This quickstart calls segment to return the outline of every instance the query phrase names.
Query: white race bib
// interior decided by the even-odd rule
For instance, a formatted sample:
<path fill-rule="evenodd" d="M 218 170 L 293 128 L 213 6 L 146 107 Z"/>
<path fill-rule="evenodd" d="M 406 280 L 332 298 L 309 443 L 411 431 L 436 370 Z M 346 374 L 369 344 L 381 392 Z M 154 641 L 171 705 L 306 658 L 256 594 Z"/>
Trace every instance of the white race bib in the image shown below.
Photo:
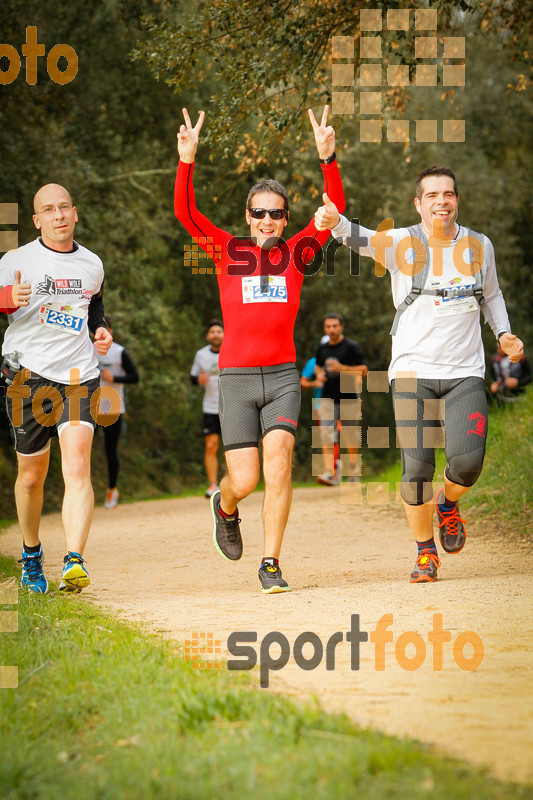
<path fill-rule="evenodd" d="M 58 302 L 50 302 L 40 306 L 39 313 L 40 323 L 57 331 L 64 331 L 74 335 L 79 335 L 81 331 L 84 319 L 88 309 L 78 307 L 74 307 Z"/>
<path fill-rule="evenodd" d="M 285 276 L 258 276 L 242 277 L 242 290 L 243 304 L 253 303 L 276 302 L 287 303 L 287 289 Z"/>
<path fill-rule="evenodd" d="M 437 317 L 467 313 L 476 310 L 480 307 L 477 300 L 474 295 L 460 296 L 460 293 L 468 289 L 473 290 L 475 287 L 475 280 L 469 277 L 458 277 L 451 280 L 443 280 L 445 279 L 431 281 L 429 285 L 432 289 L 445 289 L 459 292 L 459 296 L 453 297 L 442 297 L 436 296 L 432 298 L 433 304 L 433 315 Z"/>

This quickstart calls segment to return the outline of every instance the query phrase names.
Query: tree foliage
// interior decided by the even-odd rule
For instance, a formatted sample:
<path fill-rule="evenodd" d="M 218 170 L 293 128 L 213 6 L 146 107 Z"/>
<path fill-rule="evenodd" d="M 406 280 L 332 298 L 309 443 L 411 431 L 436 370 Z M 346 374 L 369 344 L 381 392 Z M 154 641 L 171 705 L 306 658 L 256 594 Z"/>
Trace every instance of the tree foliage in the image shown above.
<path fill-rule="evenodd" d="M 354 41 L 353 63 L 357 82 L 361 63 L 359 55 L 361 12 L 377 10 L 375 0 L 365 0 L 357 4 L 343 0 L 273 0 L 269 3 L 237 0 L 215 0 L 211 2 L 199 2 L 186 14 L 173 14 L 168 5 L 162 13 L 145 16 L 146 38 L 138 42 L 133 57 L 145 60 L 156 77 L 181 94 L 194 85 L 218 112 L 205 138 L 212 158 L 235 153 L 235 131 L 253 128 L 247 146 L 248 154 L 255 158 L 276 147 L 286 135 L 298 145 L 305 130 L 305 107 L 332 102 L 332 44 L 335 37 L 352 37 Z M 478 2 L 442 0 L 432 6 L 437 10 L 439 35 L 462 36 L 468 31 L 481 30 L 485 36 L 495 30 L 515 56 L 526 63 L 531 32 L 530 0 L 526 4 L 494 1 Z M 408 64 L 414 75 L 414 14 L 429 7 L 424 0 L 385 0 L 379 5 L 383 27 L 381 31 L 365 31 L 366 35 L 381 36 L 383 48 L 383 65 Z M 393 113 L 404 108 L 404 90 L 400 87 L 384 91 L 384 111 Z M 387 13 L 402 9 L 410 10 L 411 27 L 407 30 L 387 29 Z"/>

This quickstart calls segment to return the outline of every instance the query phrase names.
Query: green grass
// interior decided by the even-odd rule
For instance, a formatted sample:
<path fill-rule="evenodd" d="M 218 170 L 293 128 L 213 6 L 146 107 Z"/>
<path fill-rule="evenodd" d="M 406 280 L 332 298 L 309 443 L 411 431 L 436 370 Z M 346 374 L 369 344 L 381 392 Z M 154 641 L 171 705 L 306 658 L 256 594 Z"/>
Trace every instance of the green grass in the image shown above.
<path fill-rule="evenodd" d="M 529 385 L 525 393 L 521 394 L 515 403 L 505 404 L 503 408 L 491 409 L 489 416 L 489 427 L 486 456 L 482 473 L 473 490 L 467 494 L 462 502 L 465 508 L 470 508 L 476 512 L 477 518 L 485 521 L 502 532 L 509 528 L 513 531 L 531 535 L 533 528 L 533 438 L 531 433 L 533 416 L 533 386 Z"/>
<path fill-rule="evenodd" d="M 370 800 L 410 798 L 500 800 L 533 797 L 533 789 L 499 782 L 460 762 L 435 756 L 418 744 L 359 729 L 344 716 L 327 716 L 315 706 L 301 707 L 271 692 L 253 689 L 247 676 L 222 670 L 198 671 L 183 660 L 178 644 L 149 636 L 100 612 L 82 597 L 64 597 L 54 591 L 45 597 L 19 592 L 19 632 L 0 635 L 0 664 L 19 665 L 19 688 L 0 690 L 0 794 L 3 800 L 35 800 L 71 796 L 85 800 L 110 800 L 128 798 L 167 800 L 274 797 L 278 800 L 301 798 L 327 800 L 360 797 Z M 0 581 L 18 573 L 14 563 L 0 557 Z"/>

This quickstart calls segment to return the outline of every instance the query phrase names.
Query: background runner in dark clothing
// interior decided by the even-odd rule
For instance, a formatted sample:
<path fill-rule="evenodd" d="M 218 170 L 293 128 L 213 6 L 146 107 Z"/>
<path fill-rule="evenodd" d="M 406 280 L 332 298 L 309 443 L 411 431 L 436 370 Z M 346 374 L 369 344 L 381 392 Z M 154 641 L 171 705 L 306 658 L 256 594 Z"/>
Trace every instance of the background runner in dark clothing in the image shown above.
<path fill-rule="evenodd" d="M 356 417 L 361 416 L 353 413 L 353 402 L 350 407 L 350 413 L 343 413 L 341 419 L 341 398 L 345 401 L 356 401 L 360 396 L 354 392 L 341 391 L 341 373 L 351 373 L 355 377 L 364 377 L 368 370 L 364 362 L 363 352 L 357 343 L 343 336 L 344 320 L 341 314 L 334 312 L 324 317 L 324 332 L 330 337 L 328 342 L 320 345 L 317 351 L 317 376 L 323 380 L 322 391 L 322 398 L 332 400 L 334 404 L 321 402 L 320 425 L 326 438 L 331 436 L 332 430 L 338 436 L 338 422 L 355 428 Z M 323 445 L 324 473 L 317 478 L 318 482 L 327 485 L 335 485 L 339 479 L 335 463 L 333 442 L 329 441 Z M 355 481 L 359 477 L 356 463 L 357 445 L 354 440 L 347 449 L 349 454 L 348 478 Z"/>

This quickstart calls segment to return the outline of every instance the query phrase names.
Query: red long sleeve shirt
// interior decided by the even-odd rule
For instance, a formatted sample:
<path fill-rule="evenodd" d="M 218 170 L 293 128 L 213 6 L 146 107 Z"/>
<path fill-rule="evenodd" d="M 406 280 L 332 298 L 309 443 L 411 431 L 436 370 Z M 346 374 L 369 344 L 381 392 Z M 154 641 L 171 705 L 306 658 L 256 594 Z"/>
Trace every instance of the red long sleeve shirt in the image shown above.
<path fill-rule="evenodd" d="M 330 231 L 317 231 L 313 219 L 308 226 L 285 242 L 281 241 L 274 247 L 266 251 L 255 244 L 252 239 L 238 238 L 212 224 L 196 207 L 193 185 L 193 165 L 180 161 L 176 176 L 174 202 L 175 215 L 202 249 L 212 257 L 216 267 L 225 334 L 219 358 L 220 368 L 239 367 L 268 366 L 295 361 L 294 326 L 300 303 L 300 295 L 306 266 L 327 240 Z M 341 213 L 345 206 L 344 194 L 337 163 L 321 165 L 324 177 L 324 189 Z"/>
<path fill-rule="evenodd" d="M 0 289 L 0 313 L 6 313 L 10 314 L 17 310 L 17 307 L 12 305 L 12 286 L 5 286 Z"/>

